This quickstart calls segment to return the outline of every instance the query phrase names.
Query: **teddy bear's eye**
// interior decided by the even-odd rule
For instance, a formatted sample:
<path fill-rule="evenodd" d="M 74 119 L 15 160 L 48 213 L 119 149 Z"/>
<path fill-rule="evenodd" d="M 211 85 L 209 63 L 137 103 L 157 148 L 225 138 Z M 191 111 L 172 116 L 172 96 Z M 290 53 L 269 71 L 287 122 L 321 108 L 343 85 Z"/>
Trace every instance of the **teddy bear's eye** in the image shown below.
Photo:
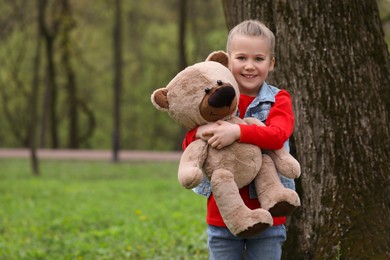
<path fill-rule="evenodd" d="M 224 83 L 220 80 L 217 80 L 217 84 L 220 86 Z"/>
<path fill-rule="evenodd" d="M 207 87 L 205 88 L 205 92 L 206 94 L 210 93 L 211 89 Z"/>

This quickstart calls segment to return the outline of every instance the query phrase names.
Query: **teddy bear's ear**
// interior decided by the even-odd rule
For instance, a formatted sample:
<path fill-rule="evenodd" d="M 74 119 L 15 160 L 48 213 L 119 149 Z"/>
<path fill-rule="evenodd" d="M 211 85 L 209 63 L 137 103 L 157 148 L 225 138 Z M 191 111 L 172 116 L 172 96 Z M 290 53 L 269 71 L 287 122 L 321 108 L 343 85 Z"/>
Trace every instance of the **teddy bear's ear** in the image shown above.
<path fill-rule="evenodd" d="M 151 96 L 151 101 L 154 106 L 159 110 L 164 112 L 168 111 L 169 107 L 168 96 L 167 98 L 168 91 L 169 90 L 165 88 L 161 88 L 154 91 Z"/>
<path fill-rule="evenodd" d="M 226 67 L 228 67 L 228 56 L 226 52 L 222 51 L 215 51 L 211 53 L 210 53 L 206 60 L 207 61 L 213 61 L 218 62 L 225 66 Z"/>

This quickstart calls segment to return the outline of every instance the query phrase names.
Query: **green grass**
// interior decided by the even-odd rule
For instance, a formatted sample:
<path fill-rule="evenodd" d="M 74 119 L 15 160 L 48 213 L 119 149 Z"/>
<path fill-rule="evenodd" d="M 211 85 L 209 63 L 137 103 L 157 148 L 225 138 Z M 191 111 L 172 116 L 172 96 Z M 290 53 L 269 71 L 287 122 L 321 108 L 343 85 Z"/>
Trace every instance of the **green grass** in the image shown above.
<path fill-rule="evenodd" d="M 177 180 L 177 163 L 136 163 L 124 162 L 117 164 L 109 162 L 51 161 L 41 161 L 41 177 L 32 176 L 28 160 L 14 159 L 12 160 L 0 160 L 0 259 L 152 259 L 207 259 L 207 252 L 205 228 L 205 199 L 181 187 Z"/>

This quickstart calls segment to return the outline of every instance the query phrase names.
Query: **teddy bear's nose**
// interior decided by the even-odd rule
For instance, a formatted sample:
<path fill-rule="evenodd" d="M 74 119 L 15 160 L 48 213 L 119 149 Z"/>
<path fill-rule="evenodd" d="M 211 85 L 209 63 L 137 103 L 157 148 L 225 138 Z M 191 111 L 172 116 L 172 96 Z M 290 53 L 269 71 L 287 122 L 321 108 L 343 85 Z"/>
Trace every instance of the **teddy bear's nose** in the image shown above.
<path fill-rule="evenodd" d="M 215 90 L 215 92 L 211 94 L 210 99 L 209 97 L 208 103 L 210 106 L 218 108 L 225 107 L 225 106 L 230 107 L 234 99 L 236 94 L 234 88 L 231 86 L 224 86 Z"/>

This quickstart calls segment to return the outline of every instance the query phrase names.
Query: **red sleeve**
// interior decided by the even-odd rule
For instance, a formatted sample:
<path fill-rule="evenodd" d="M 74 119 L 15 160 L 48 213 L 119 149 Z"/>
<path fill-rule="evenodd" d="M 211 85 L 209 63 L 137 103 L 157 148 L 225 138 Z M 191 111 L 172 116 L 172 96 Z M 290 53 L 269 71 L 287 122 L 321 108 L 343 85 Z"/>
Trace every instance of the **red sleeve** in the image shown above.
<path fill-rule="evenodd" d="M 183 141 L 182 145 L 182 149 L 185 150 L 189 144 L 199 138 L 195 138 L 195 137 L 198 127 L 197 127 L 193 129 L 188 131 Z"/>
<path fill-rule="evenodd" d="M 241 133 L 239 142 L 253 144 L 261 148 L 274 150 L 282 148 L 287 139 L 290 137 L 293 131 L 294 123 L 294 116 L 292 108 L 292 103 L 290 94 L 286 90 L 281 90 L 275 97 L 275 102 L 270 110 L 269 114 L 266 121 L 266 127 L 254 125 L 240 125 Z"/>

